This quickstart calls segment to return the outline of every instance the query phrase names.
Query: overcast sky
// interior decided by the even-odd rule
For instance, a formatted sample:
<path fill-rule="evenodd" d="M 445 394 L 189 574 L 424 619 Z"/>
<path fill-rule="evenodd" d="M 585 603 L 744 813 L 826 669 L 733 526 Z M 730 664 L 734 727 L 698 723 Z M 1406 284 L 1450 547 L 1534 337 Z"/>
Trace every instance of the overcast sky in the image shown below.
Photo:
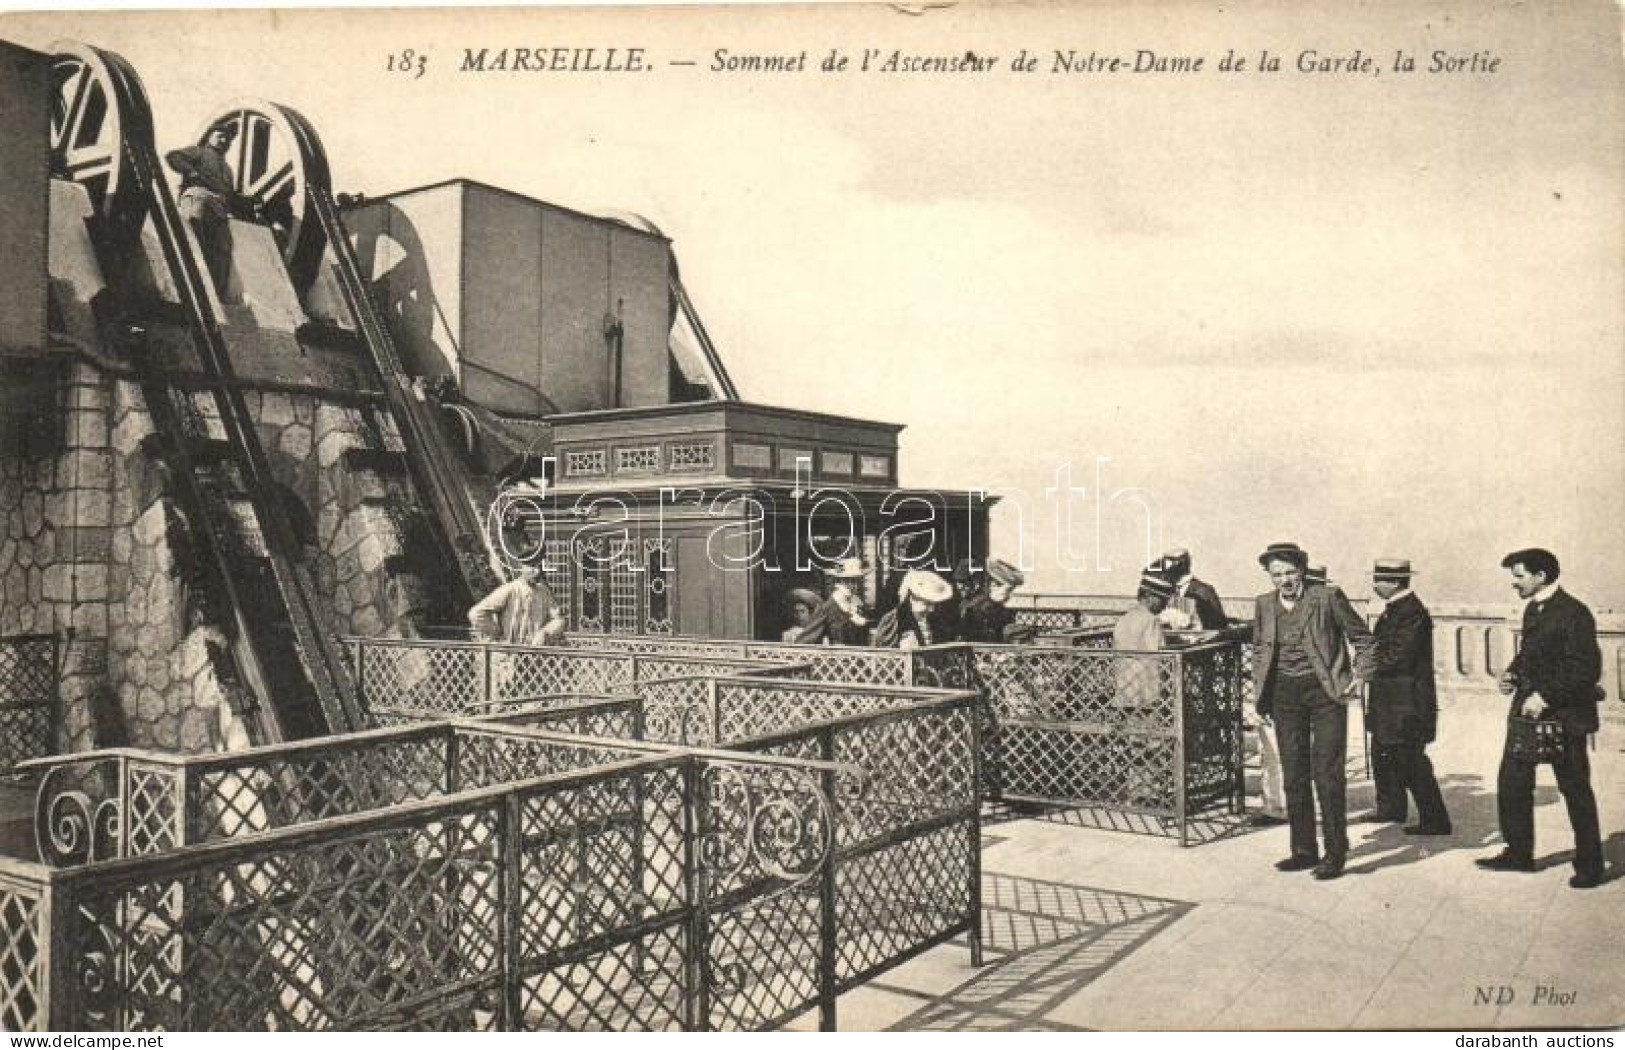
<path fill-rule="evenodd" d="M 1529 543 L 1556 549 L 1572 591 L 1600 606 L 1625 607 L 1625 251 L 1619 18 L 1608 5 L 1222 4 L 964 7 L 910 14 L 874 9 L 714 10 L 0 16 L 0 36 L 38 49 L 69 36 L 122 52 L 147 83 L 163 146 L 193 138 L 209 112 L 240 96 L 268 97 L 302 110 L 324 137 L 338 189 L 379 193 L 464 175 L 585 210 L 625 209 L 651 216 L 674 241 L 686 283 L 747 399 L 902 422 L 905 484 L 1009 490 L 1027 512 L 996 511 L 995 548 L 1014 551 L 1019 518 L 1038 588 L 1125 592 L 1146 546 L 1135 498 L 1119 495 L 1096 526 L 1097 459 L 1104 458 L 1105 493 L 1138 488 L 1156 511 L 1155 544 L 1191 547 L 1200 574 L 1238 595 L 1265 585 L 1253 556 L 1271 540 L 1298 539 L 1358 595 L 1374 555 L 1410 556 L 1425 571 L 1418 588 L 1438 602 L 1509 600 L 1498 557 Z M 811 67 L 830 50 L 998 55 L 995 74 L 726 74 L 707 71 L 713 53 L 808 53 Z M 643 74 L 457 74 L 463 47 L 644 47 L 655 68 Z M 1055 49 L 1133 56 L 1138 49 L 1208 57 L 1200 74 L 1048 74 Z M 1299 52 L 1373 55 L 1379 75 L 1305 75 L 1293 70 Z M 1068 462 L 1074 487 L 1070 562 L 1057 551 L 1055 502 L 1044 494 Z M 1427 74 L 1431 51 L 1500 58 L 1495 74 Z M 1263 47 L 1283 57 L 1283 72 L 1219 74 L 1213 65 L 1232 47 L 1252 65 Z M 429 73 L 416 81 L 382 71 L 387 51 L 428 50 Z M 1021 48 L 1039 56 L 1038 74 L 1005 72 Z M 1396 49 L 1417 54 L 1418 73 L 1391 71 Z"/>

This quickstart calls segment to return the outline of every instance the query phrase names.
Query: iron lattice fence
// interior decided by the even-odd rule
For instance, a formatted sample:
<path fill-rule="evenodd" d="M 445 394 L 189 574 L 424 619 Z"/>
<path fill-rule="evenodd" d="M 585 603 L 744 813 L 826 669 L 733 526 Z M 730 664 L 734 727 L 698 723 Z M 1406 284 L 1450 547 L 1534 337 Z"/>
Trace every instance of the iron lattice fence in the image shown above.
<path fill-rule="evenodd" d="M 837 982 L 831 906 L 835 898 L 834 819 L 829 790 L 842 768 L 832 764 L 607 743 L 485 723 L 441 723 L 320 741 L 293 749 L 315 769 L 324 747 L 343 749 L 368 770 L 424 760 L 395 781 L 424 797 L 301 821 L 137 856 L 65 867 L 0 860 L 0 1015 L 8 1030 L 695 1029 L 772 1027 L 815 1006 L 832 1026 Z M 270 767 L 284 775 L 297 764 L 286 747 L 232 755 L 237 784 Z M 317 797 L 360 807 L 370 799 L 323 787 Z M 105 765 L 129 755 L 101 755 L 85 761 Z M 202 783 L 195 770 L 182 770 L 183 783 Z"/>
<path fill-rule="evenodd" d="M 834 784 L 836 853 L 831 912 L 835 917 L 836 973 L 843 990 L 955 936 L 966 934 L 979 963 L 980 724 L 982 706 L 973 692 L 755 677 L 644 681 L 635 686 L 646 707 L 650 735 L 664 733 L 689 743 L 700 740 L 726 748 L 804 759 L 824 759 L 860 769 L 863 778 L 849 789 Z M 968 669 L 968 649 L 918 657 Z"/>
<path fill-rule="evenodd" d="M 1003 799 L 1089 805 L 1163 818 L 1177 822 L 1181 843 L 1187 842 L 1187 820 L 1196 811 L 1221 803 L 1239 809 L 1242 788 L 1241 707 L 1244 670 L 1239 647 L 1229 642 L 1139 654 L 1112 650 L 973 646 L 974 672 L 990 712 L 991 737 L 983 746 L 991 781 Z"/>
<path fill-rule="evenodd" d="M 514 646 L 472 642 L 351 638 L 350 644 L 362 706 L 377 724 L 397 724 L 414 719 L 449 717 L 488 711 L 496 704 L 533 703 L 548 697 L 574 697 L 610 694 L 643 680 L 689 675 L 727 675 L 767 671 L 800 675 L 800 668 L 785 673 L 778 662 L 686 652 L 644 652 L 635 647 L 595 649 Z M 620 642 L 620 638 L 601 636 L 605 642 Z"/>
<path fill-rule="evenodd" d="M 456 791 L 627 759 L 643 752 L 596 742 L 584 745 L 556 735 L 512 738 L 487 725 L 440 721 L 219 754 L 181 755 L 133 750 L 113 750 L 25 764 L 24 769 L 41 769 L 35 822 L 36 848 L 41 861 L 57 868 L 111 859 L 167 853 L 175 849 L 403 805 Z M 622 700 L 568 705 L 527 713 L 535 728 L 559 729 L 558 722 L 635 710 L 635 703 Z"/>
<path fill-rule="evenodd" d="M 0 637 L 0 775 L 10 773 L 17 763 L 55 752 L 61 711 L 59 688 L 57 640 L 52 634 Z"/>
<path fill-rule="evenodd" d="M 1054 634 L 1065 645 L 1009 646 L 958 643 L 911 650 L 725 642 L 761 659 L 803 659 L 807 677 L 816 681 L 976 689 L 983 701 L 980 714 L 982 796 L 1112 810 L 1168 820 L 1187 844 L 1189 817 L 1216 806 L 1239 807 L 1243 790 L 1242 707 L 1251 700 L 1250 649 L 1245 643 L 1221 642 L 1143 654 L 1113 651 L 1109 629 L 1081 628 Z M 693 679 L 640 684 L 652 738 L 724 745 L 752 727 L 725 725 L 713 684 Z M 617 641 L 646 654 L 695 640 L 628 636 Z M 812 715 L 791 706 L 781 713 L 787 726 Z M 768 720 L 776 716 L 765 712 L 741 717 Z"/>

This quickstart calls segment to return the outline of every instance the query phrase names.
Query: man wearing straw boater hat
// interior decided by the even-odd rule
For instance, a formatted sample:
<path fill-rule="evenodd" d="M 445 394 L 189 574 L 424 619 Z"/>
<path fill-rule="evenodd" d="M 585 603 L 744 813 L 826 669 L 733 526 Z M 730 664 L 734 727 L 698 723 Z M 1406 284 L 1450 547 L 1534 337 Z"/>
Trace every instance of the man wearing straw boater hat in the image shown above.
<path fill-rule="evenodd" d="M 857 590 L 867 575 L 861 558 L 845 558 L 834 563 L 826 572 L 829 582 L 829 595 L 803 629 L 796 642 L 802 644 L 847 645 L 860 646 L 868 644 L 871 626 L 868 612 Z"/>
<path fill-rule="evenodd" d="M 785 602 L 791 623 L 781 635 L 781 640 L 786 643 L 794 643 L 800 640 L 802 634 L 823 603 L 823 599 L 815 592 L 806 588 L 797 587 L 787 593 Z"/>
<path fill-rule="evenodd" d="M 1410 835 L 1449 835 L 1453 829 L 1425 747 L 1435 740 L 1438 709 L 1433 658 L 1433 624 L 1429 612 L 1411 588 L 1413 570 L 1408 559 L 1381 559 L 1374 564 L 1372 588 L 1385 605 L 1373 628 L 1376 645 L 1376 669 L 1369 688 L 1369 728 L 1375 745 L 1372 766 L 1375 783 L 1377 820 L 1403 824 L 1408 816 L 1408 799 L 1415 798 L 1419 822 L 1403 828 Z"/>
<path fill-rule="evenodd" d="M 1561 567 L 1555 554 L 1534 547 L 1508 554 L 1500 564 L 1511 571 L 1513 589 L 1526 601 L 1521 646 L 1501 679 L 1501 691 L 1511 696 L 1508 735 L 1498 775 L 1497 794 L 1500 827 L 1506 848 L 1497 856 L 1476 861 L 1480 867 L 1496 871 L 1534 872 L 1533 795 L 1537 757 L 1520 750 L 1513 737 L 1516 719 L 1558 723 L 1563 730 L 1554 755 L 1539 760 L 1550 761 L 1566 805 L 1575 840 L 1573 888 L 1585 889 L 1601 885 L 1605 867 L 1596 801 L 1590 781 L 1587 736 L 1597 731 L 1602 663 L 1594 617 L 1588 608 L 1557 585 Z"/>
<path fill-rule="evenodd" d="M 1254 692 L 1258 716 L 1272 718 L 1277 728 L 1291 831 L 1291 855 L 1275 865 L 1281 871 L 1313 870 L 1317 880 L 1341 877 L 1348 848 L 1346 802 L 1347 705 L 1359 698 L 1362 684 L 1372 673 L 1374 642 L 1368 628 L 1339 589 L 1331 586 L 1305 587 L 1304 577 L 1309 557 L 1296 543 L 1273 543 L 1258 557 L 1275 589 L 1257 598 L 1254 634 Z M 1315 803 L 1318 796 L 1325 848 L 1323 857 L 1316 840 Z"/>
<path fill-rule="evenodd" d="M 946 634 L 937 611 L 954 597 L 954 590 L 951 584 L 936 573 L 925 570 L 910 570 L 904 576 L 899 593 L 899 604 L 879 620 L 871 643 L 878 647 L 911 649 L 926 647 L 953 639 Z"/>

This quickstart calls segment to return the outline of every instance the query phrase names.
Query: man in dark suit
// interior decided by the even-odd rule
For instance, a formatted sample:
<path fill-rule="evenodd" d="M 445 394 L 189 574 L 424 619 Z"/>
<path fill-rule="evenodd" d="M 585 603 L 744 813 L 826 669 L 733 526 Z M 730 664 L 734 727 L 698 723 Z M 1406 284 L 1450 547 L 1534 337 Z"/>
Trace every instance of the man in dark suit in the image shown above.
<path fill-rule="evenodd" d="M 1597 807 L 1591 783 L 1586 737 L 1597 730 L 1601 657 L 1593 615 L 1586 606 L 1557 586 L 1561 566 L 1551 551 L 1527 548 L 1507 555 L 1500 564 L 1511 571 L 1513 588 L 1526 602 L 1520 648 L 1501 680 L 1501 691 L 1512 696 L 1509 716 L 1555 721 L 1563 726 L 1562 751 L 1552 763 L 1558 786 L 1565 800 L 1575 840 L 1573 888 L 1592 888 L 1603 882 L 1604 866 Z M 1536 764 L 1512 752 L 1510 728 L 1498 775 L 1498 811 L 1505 848 L 1498 856 L 1479 860 L 1478 866 L 1495 871 L 1534 871 L 1533 795 Z"/>
<path fill-rule="evenodd" d="M 1281 871 L 1314 869 L 1316 879 L 1334 879 L 1341 876 L 1348 848 L 1346 806 L 1347 705 L 1355 699 L 1373 670 L 1374 643 L 1368 628 L 1339 589 L 1329 586 L 1308 588 L 1303 584 L 1308 555 L 1295 543 L 1276 543 L 1259 556 L 1259 563 L 1267 570 L 1275 589 L 1257 598 L 1254 632 L 1254 692 L 1258 716 L 1273 719 L 1277 729 L 1291 830 L 1291 855 L 1275 865 Z M 1323 859 L 1316 844 L 1315 798 L 1318 796 L 1325 843 Z"/>
<path fill-rule="evenodd" d="M 1408 817 L 1408 796 L 1415 799 L 1419 823 L 1404 828 L 1405 833 L 1415 835 L 1449 835 L 1453 829 L 1425 747 L 1435 739 L 1438 710 L 1432 645 L 1433 627 L 1430 613 L 1411 589 L 1412 569 L 1409 560 L 1386 559 L 1375 562 L 1372 589 L 1386 604 L 1373 629 L 1376 646 L 1376 670 L 1369 689 L 1370 729 L 1374 743 L 1373 770 L 1378 820 L 1403 823 Z"/>
<path fill-rule="evenodd" d="M 1191 554 L 1183 548 L 1165 552 L 1159 563 L 1165 578 L 1174 585 L 1175 593 L 1169 604 L 1170 608 L 1188 608 L 1195 618 L 1197 626 L 1204 630 L 1220 630 L 1229 626 L 1229 619 L 1225 613 L 1218 593 L 1211 585 L 1193 576 Z"/>

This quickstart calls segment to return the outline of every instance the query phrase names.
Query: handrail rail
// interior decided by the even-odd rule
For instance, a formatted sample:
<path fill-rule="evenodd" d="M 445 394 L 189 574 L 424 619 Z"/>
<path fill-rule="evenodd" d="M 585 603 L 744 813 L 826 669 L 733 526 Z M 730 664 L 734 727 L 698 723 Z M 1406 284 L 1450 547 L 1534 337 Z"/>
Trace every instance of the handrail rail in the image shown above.
<path fill-rule="evenodd" d="M 327 187 L 311 182 L 306 193 L 335 259 L 342 293 L 360 329 L 373 364 L 383 382 L 390 412 L 402 433 L 407 461 L 418 490 L 428 500 L 436 540 L 458 569 L 457 580 L 463 587 L 463 604 L 468 604 L 499 582 L 487 563 L 475 554 L 475 550 L 488 554 L 488 538 L 469 504 L 445 446 L 445 435 L 437 420 L 428 417 L 426 407 L 408 390 L 411 381 L 361 276 L 360 265 Z M 301 135 L 315 136 L 302 120 L 290 122 Z"/>

